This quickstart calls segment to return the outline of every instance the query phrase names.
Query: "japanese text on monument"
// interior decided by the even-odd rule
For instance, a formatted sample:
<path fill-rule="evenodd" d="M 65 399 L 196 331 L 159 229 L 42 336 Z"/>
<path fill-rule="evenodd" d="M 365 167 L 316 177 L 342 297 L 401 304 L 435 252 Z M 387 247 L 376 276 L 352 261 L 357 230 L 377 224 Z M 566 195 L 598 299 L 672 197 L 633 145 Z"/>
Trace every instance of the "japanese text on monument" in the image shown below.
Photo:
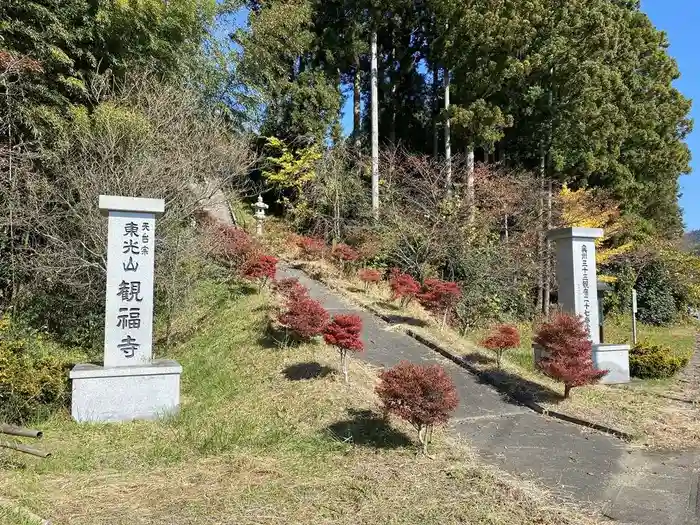
<path fill-rule="evenodd" d="M 117 347 L 123 353 L 125 358 L 132 359 L 140 346 L 141 312 L 140 304 L 143 300 L 141 289 L 142 283 L 138 272 L 140 264 L 149 267 L 144 259 L 149 255 L 150 224 L 146 222 L 139 223 L 134 221 L 124 224 L 121 266 L 123 273 L 117 292 L 120 302 L 116 322 L 117 328 L 121 330 L 121 340 Z"/>
<path fill-rule="evenodd" d="M 590 308 L 591 304 L 590 297 L 589 269 L 588 262 L 588 248 L 584 243 L 581 247 L 581 265 L 582 281 L 583 303 L 583 312 L 584 320 L 589 336 L 591 333 L 591 329 Z"/>

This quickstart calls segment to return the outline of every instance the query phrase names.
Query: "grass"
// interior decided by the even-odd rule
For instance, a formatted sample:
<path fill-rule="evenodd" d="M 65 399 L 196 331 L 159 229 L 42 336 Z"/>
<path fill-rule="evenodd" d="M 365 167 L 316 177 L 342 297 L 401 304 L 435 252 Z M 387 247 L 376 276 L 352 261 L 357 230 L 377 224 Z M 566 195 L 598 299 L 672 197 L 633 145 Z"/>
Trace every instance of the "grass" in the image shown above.
<path fill-rule="evenodd" d="M 301 263 L 311 274 L 323 280 L 358 304 L 368 306 L 394 318 L 396 324 L 438 343 L 466 360 L 472 365 L 498 379 L 508 391 L 526 394 L 546 408 L 608 426 L 633 435 L 636 443 L 661 449 L 683 449 L 700 447 L 700 416 L 696 402 L 700 400 L 700 385 L 697 380 L 685 382 L 677 378 L 668 380 L 633 380 L 630 384 L 622 386 L 593 385 L 574 389 L 570 399 L 563 400 L 563 386 L 535 371 L 531 347 L 532 339 L 532 325 L 520 325 L 522 343 L 521 347 L 504 353 L 502 370 L 496 370 L 495 354 L 478 345 L 487 331 L 476 330 L 463 336 L 452 329 L 440 329 L 439 323 L 419 306 L 413 303 L 403 309 L 389 302 L 389 291 L 385 282 L 366 291 L 361 283 L 352 276 L 343 276 L 332 266 L 322 262 Z M 694 323 L 669 327 L 652 327 L 638 324 L 639 339 L 669 346 L 679 353 L 693 353 L 697 328 Z M 632 337 L 623 319 L 610 319 L 604 328 L 606 341 L 623 343 Z"/>
<path fill-rule="evenodd" d="M 350 386 L 346 386 L 337 373 L 337 353 L 319 343 L 279 349 L 263 337 L 270 308 L 266 297 L 210 281 L 200 282 L 180 308 L 175 325 L 177 346 L 161 353 L 177 359 L 183 365 L 181 413 L 167 420 L 121 424 L 76 424 L 65 411 L 40 424 L 45 436 L 40 446 L 54 455 L 44 460 L 0 450 L 0 525 L 38 522 L 25 517 L 27 510 L 56 524 L 277 524 L 300 523 L 369 524 L 536 523 L 545 524 L 594 523 L 576 509 L 562 507 L 536 488 L 483 465 L 473 457 L 467 445 L 442 432 L 436 434 L 432 459 L 417 455 L 413 429 L 378 415 L 374 390 L 377 370 L 354 359 L 350 365 Z"/>

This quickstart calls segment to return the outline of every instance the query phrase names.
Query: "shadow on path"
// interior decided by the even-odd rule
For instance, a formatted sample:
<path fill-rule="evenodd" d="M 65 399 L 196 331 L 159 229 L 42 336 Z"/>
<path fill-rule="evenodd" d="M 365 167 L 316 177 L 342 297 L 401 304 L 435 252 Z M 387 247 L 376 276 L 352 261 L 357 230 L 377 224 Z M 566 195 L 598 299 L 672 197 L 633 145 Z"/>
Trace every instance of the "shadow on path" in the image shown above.
<path fill-rule="evenodd" d="M 350 418 L 332 424 L 327 427 L 327 432 L 336 439 L 343 442 L 356 445 L 387 449 L 392 449 L 406 447 L 413 445 L 413 441 L 404 433 L 391 427 L 389 421 L 371 410 L 361 410 L 347 409 Z"/>
<path fill-rule="evenodd" d="M 501 369 L 484 370 L 479 377 L 480 382 L 486 384 L 497 384 L 503 389 L 507 390 L 508 394 L 516 394 L 523 397 L 529 401 L 533 401 L 539 403 L 558 403 L 564 400 L 563 392 L 558 392 L 547 387 Z M 510 400 L 509 396 L 504 394 L 504 399 Z"/>
<path fill-rule="evenodd" d="M 282 372 L 286 379 L 291 381 L 310 380 L 325 377 L 334 372 L 334 369 L 316 362 L 305 362 L 287 366 Z"/>
<path fill-rule="evenodd" d="M 467 363 L 474 364 L 486 365 L 487 364 L 494 363 L 495 359 L 487 357 L 479 353 L 475 352 L 474 353 L 466 354 L 462 356 L 462 360 Z"/>

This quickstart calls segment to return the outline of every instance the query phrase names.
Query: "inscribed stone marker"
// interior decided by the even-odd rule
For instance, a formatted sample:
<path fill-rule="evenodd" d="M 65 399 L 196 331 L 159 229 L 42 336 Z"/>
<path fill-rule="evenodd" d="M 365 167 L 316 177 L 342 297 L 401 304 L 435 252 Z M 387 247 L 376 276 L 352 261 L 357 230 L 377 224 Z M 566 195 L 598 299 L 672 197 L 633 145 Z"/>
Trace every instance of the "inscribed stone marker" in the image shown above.
<path fill-rule="evenodd" d="M 162 200 L 100 196 L 100 209 L 108 213 L 108 242 L 104 358 L 104 367 L 132 366 L 149 363 L 152 357 L 152 342 L 155 234 L 156 215 L 162 213 L 164 206 Z"/>

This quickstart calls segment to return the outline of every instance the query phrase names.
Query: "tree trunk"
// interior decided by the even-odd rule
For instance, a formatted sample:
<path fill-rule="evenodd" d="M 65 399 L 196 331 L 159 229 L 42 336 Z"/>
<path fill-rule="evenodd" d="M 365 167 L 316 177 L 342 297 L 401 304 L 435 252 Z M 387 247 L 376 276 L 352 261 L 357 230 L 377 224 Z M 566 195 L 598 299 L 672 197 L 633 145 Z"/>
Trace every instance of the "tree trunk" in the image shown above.
<path fill-rule="evenodd" d="M 438 127 L 439 115 L 439 69 L 436 63 L 433 68 L 433 82 L 432 86 L 433 104 L 433 155 L 437 160 L 439 153 L 438 149 L 439 147 L 439 131 Z"/>
<path fill-rule="evenodd" d="M 389 69 L 390 73 L 389 80 L 391 84 L 389 105 L 390 111 L 389 141 L 392 146 L 396 143 L 396 86 L 399 76 L 396 70 L 396 50 L 395 46 L 392 46 L 390 57 L 390 62 Z"/>
<path fill-rule="evenodd" d="M 335 186 L 334 214 L 334 238 L 339 242 L 341 237 L 340 234 L 340 198 L 339 194 L 338 181 L 336 181 Z"/>
<path fill-rule="evenodd" d="M 506 212 L 504 215 L 504 234 L 505 242 L 508 243 L 509 241 L 509 230 L 508 219 L 508 215 Z"/>
<path fill-rule="evenodd" d="M 445 120 L 444 127 L 445 149 L 446 175 L 446 186 L 448 196 L 452 196 L 452 177 L 451 136 L 449 112 L 450 106 L 450 75 L 449 71 L 446 67 L 443 72 L 444 76 L 444 96 Z"/>
<path fill-rule="evenodd" d="M 360 146 L 361 122 L 361 76 L 359 56 L 355 56 L 355 67 L 353 83 L 353 134 L 355 146 L 358 150 Z"/>
<path fill-rule="evenodd" d="M 564 398 L 567 399 L 570 397 L 570 391 L 572 387 L 569 385 L 565 385 Z"/>
<path fill-rule="evenodd" d="M 418 429 L 418 436 L 419 442 L 421 446 L 422 453 L 426 456 L 428 455 L 428 440 L 427 436 L 428 430 L 427 425 L 426 427 L 422 427 Z"/>
<path fill-rule="evenodd" d="M 552 259 L 551 248 L 551 242 L 548 238 L 546 241 L 544 255 L 545 259 L 544 276 L 543 304 L 544 308 L 544 316 L 549 317 L 550 310 L 551 274 L 551 263 Z M 546 223 L 545 230 L 548 231 L 552 228 L 552 197 L 553 185 L 551 179 L 547 181 L 546 210 Z"/>
<path fill-rule="evenodd" d="M 379 122 L 378 115 L 378 79 L 377 71 L 378 67 L 377 48 L 377 35 L 376 30 L 371 33 L 371 129 L 372 185 L 372 209 L 375 220 L 379 218 L 379 163 L 378 126 Z"/>
<path fill-rule="evenodd" d="M 341 359 L 341 364 L 344 376 L 344 380 L 347 385 L 349 382 L 348 376 L 347 355 L 347 350 L 342 350 L 340 351 Z"/>
<path fill-rule="evenodd" d="M 475 195 L 475 180 L 474 182 L 475 171 L 474 160 L 475 156 L 474 145 L 470 144 L 467 149 L 467 182 L 466 186 L 467 198 L 469 213 L 468 217 L 469 225 L 473 225 L 475 217 L 476 208 Z"/>
<path fill-rule="evenodd" d="M 539 313 L 543 313 L 543 306 L 544 272 L 543 268 L 544 248 L 543 222 L 544 214 L 544 201 L 543 197 L 544 189 L 545 162 L 543 145 L 541 146 L 540 157 L 540 171 L 539 175 L 540 181 L 540 191 L 538 203 L 538 215 L 537 226 L 538 230 L 537 239 L 537 295 L 536 308 Z"/>

